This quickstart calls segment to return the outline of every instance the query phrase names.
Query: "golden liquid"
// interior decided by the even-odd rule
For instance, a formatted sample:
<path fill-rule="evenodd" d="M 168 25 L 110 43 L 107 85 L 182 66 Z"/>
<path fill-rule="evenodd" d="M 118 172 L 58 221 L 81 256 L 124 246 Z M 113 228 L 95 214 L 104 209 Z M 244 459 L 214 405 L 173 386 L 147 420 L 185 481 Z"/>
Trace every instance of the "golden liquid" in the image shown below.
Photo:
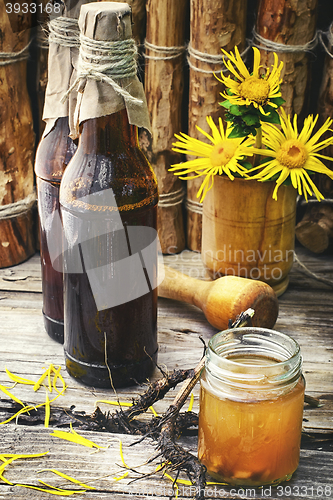
<path fill-rule="evenodd" d="M 199 459 L 207 468 L 210 475 L 219 480 L 236 485 L 250 485 L 256 486 L 275 483 L 289 479 L 298 466 L 304 401 L 304 383 L 302 377 L 296 385 L 289 393 L 267 400 L 253 401 L 253 392 L 249 396 L 249 400 L 241 401 L 221 398 L 209 390 L 207 383 L 203 380 L 201 385 L 199 427 L 198 454 Z M 260 360 L 252 359 L 246 364 L 257 364 Z M 273 364 L 271 359 L 267 364 Z M 244 359 L 237 359 L 244 363 Z"/>

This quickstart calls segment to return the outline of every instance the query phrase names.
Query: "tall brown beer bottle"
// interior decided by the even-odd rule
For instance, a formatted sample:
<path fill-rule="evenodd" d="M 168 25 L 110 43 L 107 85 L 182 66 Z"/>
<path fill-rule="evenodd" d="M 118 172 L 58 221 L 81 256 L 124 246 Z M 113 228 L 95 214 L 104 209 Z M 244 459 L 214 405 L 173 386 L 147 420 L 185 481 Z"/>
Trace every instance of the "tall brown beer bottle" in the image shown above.
<path fill-rule="evenodd" d="M 50 337 L 63 344 L 64 331 L 63 316 L 63 278 L 62 267 L 59 261 L 62 251 L 62 232 L 60 220 L 59 199 L 60 182 L 65 168 L 75 152 L 77 146 L 69 136 L 69 102 L 61 104 L 60 99 L 67 90 L 74 70 L 73 65 L 78 56 L 79 40 L 79 31 L 77 19 L 80 5 L 71 10 L 71 1 L 67 0 L 63 16 L 57 16 L 49 22 L 49 40 L 48 79 L 43 116 L 46 126 L 43 136 L 38 146 L 35 161 L 35 167 L 40 228 L 40 247 L 42 278 L 43 306 L 43 315 L 45 328 Z M 64 36 L 63 28 L 67 30 L 67 36 Z"/>
<path fill-rule="evenodd" d="M 64 346 L 66 365 L 69 374 L 85 384 L 97 387 L 120 387 L 144 381 L 153 372 L 157 357 L 157 245 L 156 216 L 158 197 L 156 176 L 138 145 L 138 126 L 150 127 L 142 85 L 136 78 L 135 46 L 131 36 L 131 11 L 126 3 L 103 2 L 82 6 L 79 21 L 81 36 L 79 87 L 82 95 L 77 105 L 76 113 L 80 127 L 78 151 L 69 164 L 61 182 L 60 199 L 64 238 Z"/>

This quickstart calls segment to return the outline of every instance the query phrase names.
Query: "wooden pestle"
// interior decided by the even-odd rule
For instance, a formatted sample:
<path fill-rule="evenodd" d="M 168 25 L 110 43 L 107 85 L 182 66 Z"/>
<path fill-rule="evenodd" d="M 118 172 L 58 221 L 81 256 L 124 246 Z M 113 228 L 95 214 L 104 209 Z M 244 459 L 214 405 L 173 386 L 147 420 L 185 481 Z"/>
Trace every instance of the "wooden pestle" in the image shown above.
<path fill-rule="evenodd" d="M 194 305 L 200 308 L 204 313 L 209 323 L 216 328 L 222 330 L 228 328 L 228 322 L 230 318 L 233 322 L 237 315 L 249 308 L 255 309 L 255 313 L 252 319 L 253 326 L 267 328 L 272 328 L 276 321 L 278 314 L 278 301 L 274 291 L 269 285 L 261 281 L 253 280 L 235 276 L 225 276 L 212 281 L 204 281 L 187 276 L 165 265 L 165 278 L 158 288 L 158 296 L 183 301 Z"/>

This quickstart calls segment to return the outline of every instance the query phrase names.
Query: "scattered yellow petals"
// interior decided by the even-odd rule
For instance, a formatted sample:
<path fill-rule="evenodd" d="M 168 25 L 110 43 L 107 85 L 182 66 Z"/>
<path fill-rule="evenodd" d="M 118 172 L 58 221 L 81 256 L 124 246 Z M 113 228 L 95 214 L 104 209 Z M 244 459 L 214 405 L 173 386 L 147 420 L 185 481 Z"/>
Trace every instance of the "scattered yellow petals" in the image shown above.
<path fill-rule="evenodd" d="M 2 422 L 0 422 L 0 425 L 5 424 L 9 422 L 14 419 L 16 419 L 23 413 L 27 413 L 36 407 L 30 406 L 26 406 L 22 408 L 17 412 L 9 418 L 6 420 Z"/>
<path fill-rule="evenodd" d="M 12 484 L 3 476 L 3 473 L 6 467 L 12 463 L 16 458 L 15 457 L 11 457 L 3 463 L 0 467 L 0 476 L 2 480 L 8 484 Z"/>
<path fill-rule="evenodd" d="M 46 390 L 46 394 L 45 411 L 45 419 L 44 424 L 45 428 L 47 428 L 49 427 L 50 413 L 50 404 L 49 397 L 47 392 Z"/>
<path fill-rule="evenodd" d="M 78 480 L 59 471 L 55 469 L 43 469 L 37 472 L 39 473 L 44 472 L 46 471 L 51 472 L 61 477 L 81 486 L 85 488 L 93 489 L 97 489 L 92 486 L 87 485 L 84 483 Z"/>
<path fill-rule="evenodd" d="M 29 413 L 29 411 L 42 407 L 46 405 L 46 403 L 42 403 L 35 406 L 29 405 L 31 406 L 25 406 L 16 413 L 6 420 L 2 422 L 0 422 L 0 425 L 5 424 L 9 422 L 14 419 L 16 419 L 17 420 L 19 416 L 23 413 Z M 49 404 L 55 401 L 59 396 L 63 394 L 66 387 L 60 393 L 58 390 L 58 393 L 56 397 L 55 397 L 51 400 L 49 400 L 48 404 Z"/>
<path fill-rule="evenodd" d="M 63 387 L 62 391 L 64 391 L 66 389 L 66 385 L 63 378 L 60 373 L 61 367 L 60 365 L 56 370 L 54 366 L 53 367 L 53 371 L 54 375 L 53 382 L 53 387 L 55 391 L 59 393 L 60 392 L 57 387 L 56 384 L 58 379 L 58 377 L 61 382 Z"/>
<path fill-rule="evenodd" d="M 45 379 L 48 375 L 50 368 L 50 366 L 48 369 L 44 371 L 44 372 L 38 380 L 34 385 L 34 388 L 33 388 L 35 392 L 40 388 Z"/>
<path fill-rule="evenodd" d="M 74 493 L 83 493 L 86 491 L 84 490 L 67 490 L 63 488 L 59 488 L 49 484 L 41 480 L 38 480 L 39 482 L 45 486 L 46 486 L 52 490 L 60 491 L 61 492 L 66 491 L 64 492 L 72 491 L 72 495 Z M 50 491 L 51 493 L 53 492 L 51 491 Z"/>
<path fill-rule="evenodd" d="M 228 485 L 228 483 L 222 482 L 207 482 L 206 485 L 220 485 L 220 486 L 224 485 Z"/>
<path fill-rule="evenodd" d="M 12 458 L 14 457 L 16 459 L 21 459 L 34 458 L 41 457 L 49 453 L 48 451 L 46 452 L 45 452 L 34 454 L 10 454 L 4 453 L 0 455 L 2 457 Z"/>
<path fill-rule="evenodd" d="M 189 406 L 187 411 L 190 412 L 192 411 L 194 402 L 194 397 L 193 393 L 191 393 Z"/>
<path fill-rule="evenodd" d="M 23 378 L 16 375 L 12 373 L 5 367 L 5 370 L 9 378 L 13 381 L 20 384 L 30 385 L 34 385 L 35 383 L 35 382 L 29 379 Z"/>
<path fill-rule="evenodd" d="M 155 472 L 157 472 L 161 470 L 162 468 L 163 470 L 163 467 L 167 464 L 164 463 L 159 465 L 158 465 L 155 470 Z"/>
<path fill-rule="evenodd" d="M 80 436 L 73 428 L 71 423 L 70 425 L 71 430 L 70 432 L 58 430 L 54 430 L 50 435 L 53 436 L 79 444 L 90 448 L 105 449 L 92 441 L 87 439 L 82 436 Z"/>
<path fill-rule="evenodd" d="M 123 475 L 119 477 L 116 477 L 112 478 L 116 481 L 119 481 L 125 478 L 129 475 L 129 473 L 127 470 Z"/>
<path fill-rule="evenodd" d="M 123 454 L 122 446 L 122 442 L 119 438 L 120 452 L 120 456 L 123 464 L 126 468 L 130 468 L 128 466 L 125 462 Z"/>
<path fill-rule="evenodd" d="M 50 365 L 47 371 L 48 383 L 48 387 L 51 394 L 52 392 L 51 375 L 51 371 L 53 371 L 53 364 L 50 364 Z"/>
<path fill-rule="evenodd" d="M 173 482 L 173 486 L 175 490 L 175 498 L 178 498 L 179 490 L 178 485 L 177 483 L 181 481 L 177 480 L 177 482 L 167 473 L 162 474 Z"/>
<path fill-rule="evenodd" d="M 10 485 L 13 485 L 13 483 L 12 483 L 8 480 L 2 475 L 0 473 L 0 479 L 4 481 L 6 483 Z"/>
<path fill-rule="evenodd" d="M 109 404 L 111 405 L 125 407 L 132 407 L 133 405 L 132 403 L 128 402 L 115 401 L 105 400 L 97 400 L 95 403 L 96 406 L 99 403 Z M 153 407 L 154 406 L 150 406 L 149 408 L 154 415 L 155 416 L 159 416 Z"/>
<path fill-rule="evenodd" d="M 105 400 L 97 400 L 95 404 L 100 403 L 108 404 L 112 405 L 125 407 L 129 407 L 133 406 L 132 403 L 126 402 L 115 401 Z"/>
<path fill-rule="evenodd" d="M 0 467 L 0 479 L 1 479 L 8 484 L 13 485 L 13 483 L 12 483 L 6 479 L 3 475 L 4 469 L 14 461 L 18 459 L 26 459 L 40 457 L 45 455 L 49 452 L 42 452 L 44 453 L 34 454 L 2 454 L 0 455 L 0 459 L 4 462 Z"/>
<path fill-rule="evenodd" d="M 18 403 L 22 405 L 23 407 L 25 406 L 23 402 L 15 396 L 5 387 L 1 385 L 0 386 L 0 390 L 3 392 L 13 400 Z"/>
<path fill-rule="evenodd" d="M 151 410 L 155 417 L 159 416 L 158 415 L 154 408 L 152 407 L 154 406 L 150 406 L 149 409 Z"/>

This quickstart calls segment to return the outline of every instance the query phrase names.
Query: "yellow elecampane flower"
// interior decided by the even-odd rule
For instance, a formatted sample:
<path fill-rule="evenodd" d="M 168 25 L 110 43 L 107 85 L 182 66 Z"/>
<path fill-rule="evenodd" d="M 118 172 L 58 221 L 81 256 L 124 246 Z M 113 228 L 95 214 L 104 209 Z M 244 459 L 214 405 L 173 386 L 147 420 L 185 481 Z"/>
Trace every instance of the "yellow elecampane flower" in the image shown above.
<path fill-rule="evenodd" d="M 233 173 L 237 173 L 242 176 L 246 176 L 247 169 L 239 163 L 244 157 L 253 155 L 252 151 L 249 146 L 253 145 L 255 140 L 252 136 L 247 138 L 227 138 L 233 128 L 228 124 L 225 132 L 222 121 L 219 117 L 219 129 L 216 125 L 211 117 L 207 115 L 206 119 L 213 135 L 211 135 L 197 126 L 198 131 L 204 135 L 212 143 L 209 144 L 198 139 L 193 138 L 184 133 L 174 134 L 178 141 L 173 144 L 173 151 L 200 157 L 195 159 L 182 163 L 172 165 L 170 169 L 175 175 L 179 175 L 181 179 L 192 179 L 202 176 L 206 176 L 197 194 L 197 198 L 201 197 L 200 201 L 202 202 L 208 191 L 212 188 L 215 175 L 219 175 L 226 174 L 232 181 L 234 178 Z M 186 174 L 195 174 L 190 177 Z"/>
<path fill-rule="evenodd" d="M 274 62 L 270 71 L 269 67 L 264 74 L 259 70 L 263 67 L 260 64 L 260 51 L 255 47 L 253 47 L 254 56 L 253 69 L 253 73 L 250 74 L 239 53 L 237 46 L 235 48 L 235 54 L 232 52 L 228 53 L 222 49 L 222 51 L 228 59 L 224 63 L 226 67 L 233 76 L 225 76 L 221 71 L 221 79 L 217 77 L 232 93 L 232 95 L 225 93 L 220 94 L 233 105 L 252 105 L 260 111 L 264 115 L 269 114 L 264 111 L 263 106 L 268 104 L 275 108 L 279 107 L 270 99 L 281 97 L 280 85 L 282 81 L 280 76 L 283 66 L 283 62 L 278 63 L 278 56 L 274 52 Z"/>
<path fill-rule="evenodd" d="M 332 119 L 328 118 L 322 126 L 317 132 L 313 133 L 318 119 L 318 114 L 315 118 L 311 115 L 305 119 L 303 129 L 298 134 L 297 121 L 297 115 L 295 115 L 292 124 L 289 114 L 288 117 L 282 108 L 280 113 L 281 125 L 281 132 L 276 126 L 266 123 L 262 124 L 263 135 L 262 142 L 268 149 L 254 149 L 255 153 L 270 157 L 270 158 L 260 165 L 247 172 L 250 173 L 256 170 L 261 169 L 257 174 L 250 178 L 262 181 L 271 180 L 275 175 L 279 174 L 273 194 L 273 198 L 277 200 L 277 192 L 280 185 L 289 177 L 294 188 L 307 200 L 308 194 L 312 196 L 312 190 L 319 202 L 324 198 L 312 180 L 308 172 L 312 173 L 316 172 L 328 175 L 333 180 L 333 171 L 326 167 L 321 160 L 322 159 L 333 161 L 333 158 L 317 153 L 321 150 L 328 146 L 333 145 L 333 135 L 325 139 L 321 140 L 321 138 L 326 132 L 331 131 Z"/>

